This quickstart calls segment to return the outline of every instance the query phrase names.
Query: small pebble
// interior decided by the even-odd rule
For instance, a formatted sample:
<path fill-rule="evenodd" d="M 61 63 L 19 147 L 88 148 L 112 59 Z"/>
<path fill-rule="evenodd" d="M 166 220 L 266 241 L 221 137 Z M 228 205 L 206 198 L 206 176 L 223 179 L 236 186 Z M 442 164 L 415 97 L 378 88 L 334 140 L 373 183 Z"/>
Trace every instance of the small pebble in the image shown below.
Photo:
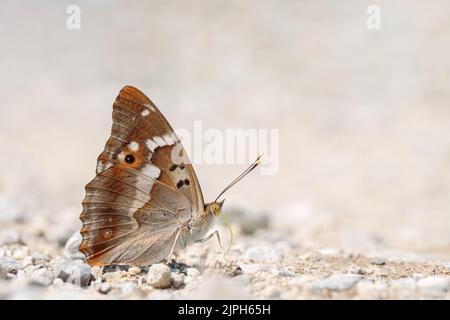
<path fill-rule="evenodd" d="M 103 294 L 107 294 L 111 289 L 111 285 L 108 283 L 107 282 L 103 282 L 103 284 L 102 282 L 98 290 L 98 291 Z"/>
<path fill-rule="evenodd" d="M 187 276 L 194 278 L 199 276 L 200 274 L 200 272 L 195 268 L 187 268 L 186 273 Z"/>
<path fill-rule="evenodd" d="M 172 273 L 172 284 L 174 288 L 179 288 L 184 285 L 185 275 L 181 273 Z"/>
<path fill-rule="evenodd" d="M 375 265 L 385 265 L 386 263 L 384 259 L 380 257 L 375 257 L 377 258 L 373 258 L 370 262 L 370 264 Z"/>
<path fill-rule="evenodd" d="M 74 261 L 59 260 L 55 266 L 55 272 L 56 276 L 69 283 L 75 284 L 82 287 L 89 285 L 91 278 L 91 268 L 88 264 Z"/>
<path fill-rule="evenodd" d="M 82 237 L 80 233 L 78 231 L 74 233 L 73 233 L 71 237 L 69 238 L 65 244 L 64 249 L 64 256 L 69 259 L 74 260 L 85 260 L 85 258 L 84 254 L 79 251 L 79 247 L 82 241 Z"/>
<path fill-rule="evenodd" d="M 17 260 L 21 260 L 25 258 L 25 257 L 29 255 L 28 254 L 27 250 L 15 250 L 13 254 L 13 258 Z"/>
<path fill-rule="evenodd" d="M 121 281 L 118 285 L 119 288 L 121 292 L 124 296 L 130 297 L 130 296 L 138 294 L 139 292 L 137 285 L 134 281 Z"/>
<path fill-rule="evenodd" d="M 18 270 L 16 276 L 18 277 L 16 278 L 21 278 L 26 277 L 26 272 L 25 274 L 24 270 Z"/>
<path fill-rule="evenodd" d="M 231 256 L 223 254 L 219 254 L 206 264 L 208 268 L 207 272 L 219 273 L 233 277 L 242 274 L 242 268 L 238 264 L 237 259 L 231 257 Z"/>
<path fill-rule="evenodd" d="M 36 270 L 32 273 L 31 278 L 33 282 L 44 286 L 48 286 L 53 283 L 55 276 L 53 272 L 52 271 L 45 268 L 41 268 L 41 269 Z"/>
<path fill-rule="evenodd" d="M 103 277 L 103 273 L 101 267 L 96 266 L 91 268 L 91 274 L 95 280 L 101 282 Z"/>
<path fill-rule="evenodd" d="M 32 252 L 31 256 L 37 261 L 42 260 L 40 261 L 44 260 L 48 260 L 46 256 L 38 252 Z"/>
<path fill-rule="evenodd" d="M 309 284 L 309 289 L 312 291 L 319 291 L 327 289 L 333 291 L 341 291 L 348 290 L 361 280 L 362 276 L 347 274 L 334 274 L 324 279 L 316 280 Z"/>
<path fill-rule="evenodd" d="M 363 275 L 364 273 L 364 272 L 359 266 L 355 265 L 350 265 L 348 269 L 348 273 L 352 274 Z"/>
<path fill-rule="evenodd" d="M 27 267 L 35 264 L 35 259 L 31 256 L 26 256 L 21 262 L 23 268 L 26 268 Z"/>
<path fill-rule="evenodd" d="M 171 271 L 169 267 L 167 265 L 163 264 L 153 264 L 149 269 L 149 270 L 146 277 L 146 282 L 154 288 L 161 289 L 167 288 L 171 286 Z"/>
<path fill-rule="evenodd" d="M 141 268 L 137 267 L 130 267 L 128 270 L 128 274 L 133 275 L 137 275 L 141 273 Z"/>
<path fill-rule="evenodd" d="M 0 257 L 0 269 L 2 269 L 6 270 L 7 273 L 11 273 L 16 274 L 19 269 L 23 269 L 22 268 L 15 259 L 7 257 Z"/>

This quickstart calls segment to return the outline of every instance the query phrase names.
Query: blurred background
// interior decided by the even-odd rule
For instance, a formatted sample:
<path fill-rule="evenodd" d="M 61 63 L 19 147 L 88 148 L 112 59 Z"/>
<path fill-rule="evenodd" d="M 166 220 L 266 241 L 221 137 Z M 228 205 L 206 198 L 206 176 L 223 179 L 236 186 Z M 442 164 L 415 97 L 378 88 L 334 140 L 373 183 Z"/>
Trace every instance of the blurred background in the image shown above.
<path fill-rule="evenodd" d="M 227 205 L 242 206 L 257 213 L 268 212 L 272 229 L 287 233 L 304 246 L 398 250 L 450 258 L 450 59 L 450 3 L 444 0 L 427 3 L 423 1 L 313 1 L 290 0 L 210 1 L 15 1 L 5 0 L 0 11 L 0 165 L 3 169 L 0 178 L 0 224 L 5 229 L 9 223 L 19 222 L 42 231 L 47 237 L 62 242 L 82 225 L 78 220 L 85 186 L 94 177 L 97 158 L 110 134 L 112 104 L 120 89 L 127 84 L 136 86 L 149 96 L 175 128 L 192 129 L 194 120 L 202 120 L 204 128 L 272 128 L 280 130 L 279 173 L 270 177 L 254 172 L 227 194 Z M 195 166 L 206 200 L 212 200 L 223 187 L 243 169 L 242 165 L 203 165 Z M 81 8 L 81 30 L 68 30 L 66 8 L 73 3 Z M 367 29 L 367 6 L 377 4 L 381 10 L 381 30 Z"/>

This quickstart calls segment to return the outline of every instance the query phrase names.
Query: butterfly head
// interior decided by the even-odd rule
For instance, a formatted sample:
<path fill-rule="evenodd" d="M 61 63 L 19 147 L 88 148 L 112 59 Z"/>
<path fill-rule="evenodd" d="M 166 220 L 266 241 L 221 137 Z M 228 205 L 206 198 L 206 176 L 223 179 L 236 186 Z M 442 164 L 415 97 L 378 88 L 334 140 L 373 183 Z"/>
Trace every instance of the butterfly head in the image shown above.
<path fill-rule="evenodd" d="M 207 211 L 214 215 L 215 217 L 220 216 L 223 204 L 225 200 L 225 199 L 221 201 L 219 201 L 213 202 L 206 205 L 207 209 Z"/>

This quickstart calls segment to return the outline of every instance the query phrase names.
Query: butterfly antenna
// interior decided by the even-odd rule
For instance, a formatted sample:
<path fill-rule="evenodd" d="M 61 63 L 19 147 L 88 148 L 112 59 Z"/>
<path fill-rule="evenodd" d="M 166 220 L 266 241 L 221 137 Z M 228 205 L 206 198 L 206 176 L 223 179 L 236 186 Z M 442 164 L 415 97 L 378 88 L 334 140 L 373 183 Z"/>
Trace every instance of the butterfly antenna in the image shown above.
<path fill-rule="evenodd" d="M 226 217 L 222 214 L 221 216 L 224 223 L 228 229 L 230 233 L 230 238 L 229 245 L 227 249 L 227 254 L 228 254 L 233 242 L 233 234 L 232 229 L 228 221 L 228 219 L 226 219 Z"/>
<path fill-rule="evenodd" d="M 218 195 L 214 202 L 218 202 L 216 201 L 228 190 L 254 169 L 261 163 L 262 154 L 258 156 L 254 163 L 250 165 L 247 169 L 234 180 Z"/>

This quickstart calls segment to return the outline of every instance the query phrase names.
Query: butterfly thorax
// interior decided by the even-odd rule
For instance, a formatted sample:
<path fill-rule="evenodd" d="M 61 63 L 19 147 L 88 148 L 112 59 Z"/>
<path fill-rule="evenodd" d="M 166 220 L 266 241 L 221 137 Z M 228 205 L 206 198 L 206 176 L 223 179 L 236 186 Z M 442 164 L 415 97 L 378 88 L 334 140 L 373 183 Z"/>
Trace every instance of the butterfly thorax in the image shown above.
<path fill-rule="evenodd" d="M 204 206 L 204 210 L 195 218 L 190 221 L 189 226 L 191 231 L 192 239 L 195 241 L 200 239 L 204 237 L 214 226 L 216 218 L 220 215 L 221 207 L 223 203 L 212 202 Z"/>
<path fill-rule="evenodd" d="M 214 215 L 209 211 L 205 210 L 199 214 L 196 218 L 192 218 L 189 224 L 189 226 L 192 238 L 195 241 L 200 239 L 204 237 L 212 227 L 214 224 Z"/>

